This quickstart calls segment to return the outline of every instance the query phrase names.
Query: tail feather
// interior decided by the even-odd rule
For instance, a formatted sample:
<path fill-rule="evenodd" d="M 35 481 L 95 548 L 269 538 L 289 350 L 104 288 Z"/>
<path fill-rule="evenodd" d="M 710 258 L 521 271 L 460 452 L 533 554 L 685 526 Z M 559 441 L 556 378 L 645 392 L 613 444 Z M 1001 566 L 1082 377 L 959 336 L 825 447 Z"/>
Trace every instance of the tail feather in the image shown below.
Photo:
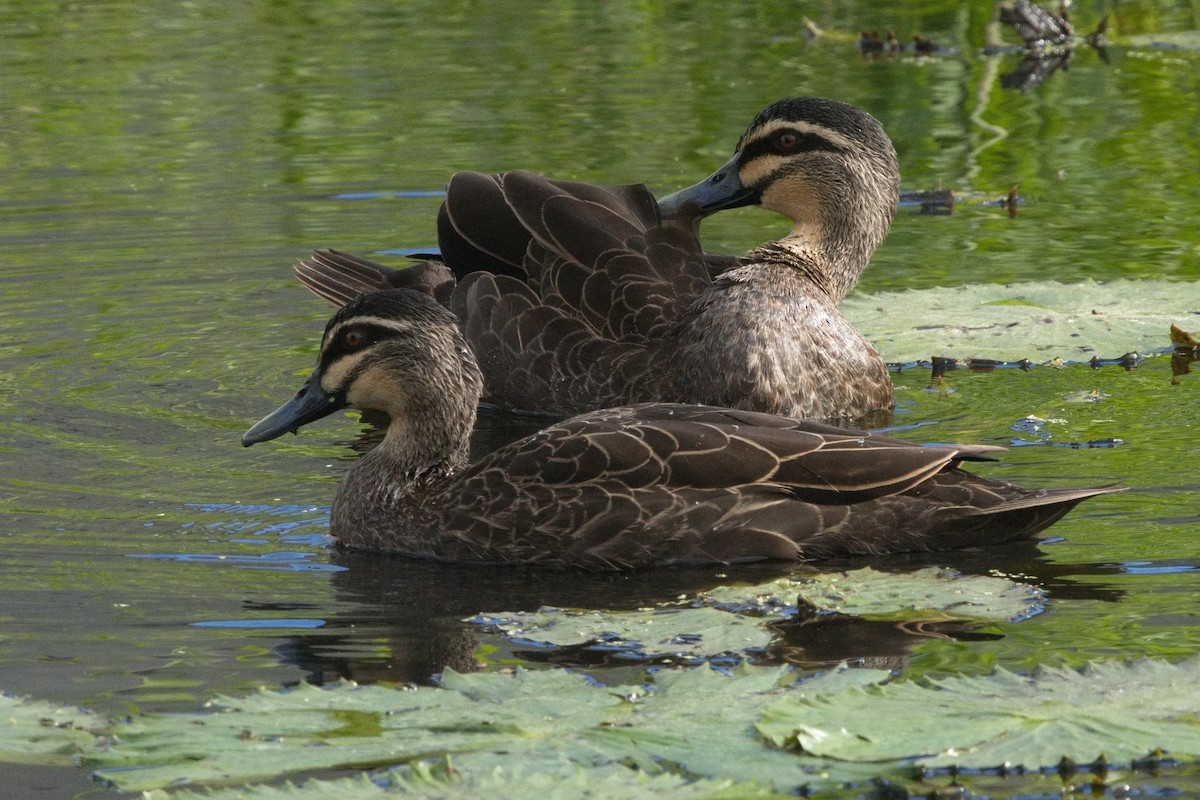
<path fill-rule="evenodd" d="M 1128 487 L 1114 484 L 1098 487 L 1054 489 L 1038 491 L 985 508 L 967 509 L 959 508 L 950 514 L 938 537 L 939 543 L 935 550 L 1031 538 L 1057 522 L 1082 501 L 1096 496 L 1126 491 Z"/>
<path fill-rule="evenodd" d="M 389 289 L 406 288 L 432 295 L 445 305 L 453 285 L 453 278 L 448 268 L 435 257 L 402 269 L 388 267 L 360 257 L 334 250 L 314 251 L 308 259 L 301 259 L 293 267 L 294 274 L 311 292 L 337 307 L 342 307 L 361 294 Z"/>
<path fill-rule="evenodd" d="M 983 516 L 1003 514 L 1016 511 L 1022 511 L 1044 507 L 1051 508 L 1062 506 L 1064 513 L 1083 500 L 1097 496 L 1127 491 L 1128 487 L 1118 484 L 1111 484 L 1095 487 L 1051 489 L 1038 490 L 1025 496 L 1005 501 L 990 507 L 975 509 L 965 513 L 970 516 Z"/>
<path fill-rule="evenodd" d="M 395 270 L 355 256 L 334 250 L 313 251 L 311 258 L 299 260 L 293 267 L 294 274 L 310 291 L 335 306 L 342 307 L 359 295 L 388 288 L 387 273 Z"/>

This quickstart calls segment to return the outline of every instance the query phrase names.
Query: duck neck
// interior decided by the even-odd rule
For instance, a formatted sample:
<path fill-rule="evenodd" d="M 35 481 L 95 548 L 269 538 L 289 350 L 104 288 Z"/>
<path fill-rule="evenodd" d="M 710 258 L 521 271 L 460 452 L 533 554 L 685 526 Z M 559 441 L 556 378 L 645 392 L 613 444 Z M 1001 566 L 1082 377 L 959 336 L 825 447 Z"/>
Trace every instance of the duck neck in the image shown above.
<path fill-rule="evenodd" d="M 393 485 L 410 485 L 416 488 L 429 486 L 454 473 L 467 463 L 469 454 L 469 436 L 475 417 L 475 407 L 464 413 L 452 413 L 453 409 L 432 407 L 426 412 L 391 421 L 380 445 L 364 457 L 363 461 L 372 460 L 386 470 Z"/>
<path fill-rule="evenodd" d="M 397 516 L 419 504 L 422 499 L 458 472 L 468 463 L 470 434 L 477 411 L 473 403 L 454 404 L 439 396 L 430 396 L 427 402 L 392 416 L 382 442 L 353 466 L 339 488 L 334 504 L 332 526 L 336 530 L 375 530 L 403 523 Z"/>
<path fill-rule="evenodd" d="M 887 235 L 894 215 L 899 193 L 898 180 L 874 181 L 852 176 L 825 176 L 826 188 L 818 194 L 809 182 L 781 182 L 763 194 L 763 207 L 784 214 L 793 220 L 793 227 L 787 236 L 760 249 L 768 260 L 784 263 L 797 268 L 837 304 L 854 288 L 866 268 L 874 252 Z"/>
<path fill-rule="evenodd" d="M 791 235 L 783 239 L 765 244 L 753 250 L 745 258 L 750 263 L 774 264 L 785 268 L 797 278 L 838 303 L 854 285 L 854 280 L 850 280 L 847 286 L 837 280 L 837 271 L 830 266 L 816 240 L 808 232 L 798 236 Z"/>

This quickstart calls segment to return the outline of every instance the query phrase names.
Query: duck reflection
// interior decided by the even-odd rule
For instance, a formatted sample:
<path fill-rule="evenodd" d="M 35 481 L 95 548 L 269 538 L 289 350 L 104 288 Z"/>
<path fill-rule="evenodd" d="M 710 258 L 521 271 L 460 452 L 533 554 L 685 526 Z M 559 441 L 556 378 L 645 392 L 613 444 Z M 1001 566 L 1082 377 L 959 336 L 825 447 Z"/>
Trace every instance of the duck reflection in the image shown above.
<path fill-rule="evenodd" d="M 533 611 L 545 607 L 623 611 L 664 605 L 722 585 L 763 583 L 813 570 L 795 565 L 689 568 L 623 573 L 507 569 L 441 564 L 367 553 L 335 552 L 331 558 L 346 570 L 332 576 L 338 608 L 323 628 L 293 639 L 278 650 L 285 660 L 304 669 L 310 682 L 324 683 L 344 678 L 366 683 L 428 683 L 445 668 L 467 673 L 482 668 L 480 657 L 504 643 L 504 653 L 488 660 L 551 664 L 581 668 L 638 667 L 681 663 L 679 658 L 631 658 L 629 652 L 598 645 L 544 648 L 513 644 L 468 618 L 504 611 Z M 932 638 L 974 641 L 1002 638 L 993 624 L 961 620 L 906 622 L 868 620 L 843 614 L 802 614 L 770 624 L 775 637 L 769 649 L 750 657 L 757 664 L 789 663 L 813 670 L 842 662 L 896 670 L 906 668 L 913 647 Z M 821 562 L 821 572 L 871 568 L 904 574 L 931 566 L 947 567 L 963 574 L 1002 574 L 1043 588 L 1051 602 L 1071 600 L 1117 602 L 1125 593 L 1090 577 L 1118 573 L 1116 566 L 1054 563 L 1031 541 L 944 553 Z M 736 663 L 736 656 L 715 663 Z"/>

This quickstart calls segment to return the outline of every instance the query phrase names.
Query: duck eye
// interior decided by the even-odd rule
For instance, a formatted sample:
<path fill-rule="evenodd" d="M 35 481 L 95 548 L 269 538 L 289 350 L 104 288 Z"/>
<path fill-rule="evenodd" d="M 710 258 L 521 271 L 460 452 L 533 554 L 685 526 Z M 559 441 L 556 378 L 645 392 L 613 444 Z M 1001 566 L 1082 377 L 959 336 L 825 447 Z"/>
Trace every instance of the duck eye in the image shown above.
<path fill-rule="evenodd" d="M 798 136 L 792 132 L 786 131 L 779 134 L 775 139 L 775 143 L 778 148 L 783 151 L 791 151 L 795 149 L 799 142 Z"/>

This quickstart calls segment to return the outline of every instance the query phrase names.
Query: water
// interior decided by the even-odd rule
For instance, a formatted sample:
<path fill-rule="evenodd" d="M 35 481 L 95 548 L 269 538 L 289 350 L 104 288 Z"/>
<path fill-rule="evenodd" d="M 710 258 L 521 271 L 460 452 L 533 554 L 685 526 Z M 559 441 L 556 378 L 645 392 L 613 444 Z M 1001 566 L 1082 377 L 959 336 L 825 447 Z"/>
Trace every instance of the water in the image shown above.
<path fill-rule="evenodd" d="M 0 320 L 0 690 L 113 713 L 196 709 L 210 696 L 308 680 L 425 681 L 442 667 L 471 668 L 484 634 L 459 620 L 477 613 L 552 605 L 635 608 L 730 578 L 717 569 L 644 576 L 581 576 L 451 568 L 339 553 L 327 547 L 325 512 L 360 428 L 340 416 L 270 445 L 243 450 L 239 433 L 293 392 L 310 363 L 328 309 L 291 279 L 289 263 L 317 246 L 363 253 L 433 246 L 437 192 L 455 170 L 525 168 L 559 177 L 613 183 L 643 181 L 659 193 L 691 183 L 724 161 L 751 115 L 776 98 L 801 92 L 847 99 L 878 116 L 897 144 L 906 189 L 953 188 L 963 200 L 950 217 L 903 211 L 860 288 L 866 292 L 974 283 L 1117 278 L 1170 279 L 1197 298 L 1194 329 L 1200 329 L 1200 58 L 1195 47 L 1157 47 L 1155 37 L 1200 29 L 1200 12 L 1172 3 L 1132 2 L 1112 12 L 1108 64 L 1086 48 L 1042 86 L 1022 93 L 1000 87 L 1016 56 L 981 56 L 992 3 L 777 3 L 745 9 L 727 3 L 562 3 L 537 9 L 438 3 L 80 4 L 64 8 L 23 1 L 0 8 Z M 1174 658 L 1200 652 L 1200 546 L 1196 534 L 1196 375 L 1172 387 L 1167 358 L 1156 357 L 1129 373 L 1115 367 L 952 375 L 953 393 L 928 392 L 926 370 L 897 374 L 901 435 L 923 441 L 1082 443 L 1119 438 L 1116 448 L 1019 447 L 987 474 L 1033 485 L 1128 482 L 1133 492 L 1088 503 L 1050 531 L 1057 540 L 1035 548 L 987 550 L 936 558 L 964 570 L 1028 575 L 1051 592 L 1046 613 L 975 636 L 914 636 L 862 629 L 819 642 L 790 634 L 776 655 L 807 663 L 885 655 L 915 672 L 971 672 L 1147 654 Z M 861 27 L 930 35 L 948 50 L 934 59 L 861 60 L 853 44 Z M 705 223 L 707 246 L 732 252 L 780 235 L 781 220 L 750 208 Z M 538 423 L 489 413 L 480 421 L 477 450 L 536 428 Z M 1108 4 L 1079 3 L 1072 15 L 1078 30 L 1091 30 Z M 1022 200 L 1016 220 L 989 203 L 1016 183 Z M 1021 426 L 1029 414 L 1053 420 L 1048 440 Z M 832 35 L 809 42 L 800 17 L 805 13 Z M 1093 387 L 1110 396 L 1096 405 L 1063 399 Z M 26 771 L 66 792 L 74 778 Z"/>

